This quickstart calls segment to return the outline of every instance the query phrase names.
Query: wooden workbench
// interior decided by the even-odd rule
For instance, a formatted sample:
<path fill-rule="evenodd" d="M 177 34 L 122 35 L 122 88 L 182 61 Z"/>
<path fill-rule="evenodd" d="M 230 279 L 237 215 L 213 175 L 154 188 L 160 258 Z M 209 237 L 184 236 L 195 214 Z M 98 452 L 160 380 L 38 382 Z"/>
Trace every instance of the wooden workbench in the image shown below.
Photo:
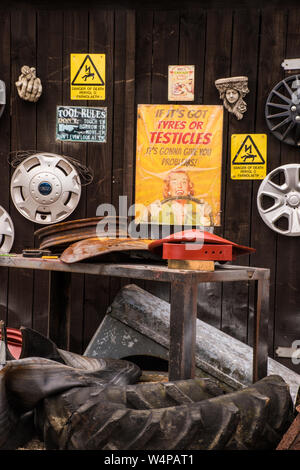
<path fill-rule="evenodd" d="M 48 335 L 60 349 L 68 349 L 71 314 L 70 289 L 72 273 L 90 274 L 125 278 L 167 282 L 171 284 L 170 336 L 169 365 L 169 379 L 173 380 L 193 378 L 195 371 L 195 348 L 197 308 L 197 284 L 204 282 L 230 282 L 255 281 L 255 300 L 253 350 L 253 383 L 267 375 L 269 302 L 269 288 L 270 270 L 262 268 L 226 265 L 217 265 L 215 271 L 211 272 L 171 269 L 163 265 L 142 264 L 86 263 L 65 264 L 58 259 L 25 258 L 20 255 L 0 256 L 0 267 L 17 268 L 49 271 Z"/>

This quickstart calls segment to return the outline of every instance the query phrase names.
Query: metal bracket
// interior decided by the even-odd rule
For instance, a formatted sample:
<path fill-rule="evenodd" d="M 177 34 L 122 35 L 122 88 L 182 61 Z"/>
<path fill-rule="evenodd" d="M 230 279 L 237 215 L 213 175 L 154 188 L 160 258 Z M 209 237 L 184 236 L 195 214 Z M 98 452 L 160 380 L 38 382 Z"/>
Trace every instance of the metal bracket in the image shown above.
<path fill-rule="evenodd" d="M 1 117 L 4 111 L 6 102 L 6 87 L 4 81 L 0 80 L 0 117 Z"/>
<path fill-rule="evenodd" d="M 284 60 L 281 64 L 281 65 L 284 69 L 285 70 L 299 70 L 300 68 L 300 59 L 284 59 Z"/>
<path fill-rule="evenodd" d="M 300 347 L 298 348 L 279 347 L 278 347 L 275 352 L 278 357 L 285 358 L 300 358 Z"/>
<path fill-rule="evenodd" d="M 0 322 L 0 364 L 0 370 L 5 366 L 6 362 L 6 350 L 5 333 L 5 329 L 4 322 L 2 319 Z"/>

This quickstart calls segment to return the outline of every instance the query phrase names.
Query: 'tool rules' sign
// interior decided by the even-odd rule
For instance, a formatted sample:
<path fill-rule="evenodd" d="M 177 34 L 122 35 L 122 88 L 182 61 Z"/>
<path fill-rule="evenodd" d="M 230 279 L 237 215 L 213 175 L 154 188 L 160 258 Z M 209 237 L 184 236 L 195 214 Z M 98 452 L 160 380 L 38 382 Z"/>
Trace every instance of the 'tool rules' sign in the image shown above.
<path fill-rule="evenodd" d="M 57 106 L 56 125 L 56 139 L 61 141 L 84 142 L 99 142 L 104 143 L 106 142 L 107 128 L 107 108 L 84 107 L 70 106 Z"/>

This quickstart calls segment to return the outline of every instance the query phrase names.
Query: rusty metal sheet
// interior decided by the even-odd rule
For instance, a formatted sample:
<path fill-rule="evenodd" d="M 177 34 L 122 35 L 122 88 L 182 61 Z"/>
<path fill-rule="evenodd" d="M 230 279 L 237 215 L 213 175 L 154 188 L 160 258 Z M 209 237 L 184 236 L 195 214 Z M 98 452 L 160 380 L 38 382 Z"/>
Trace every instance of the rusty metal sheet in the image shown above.
<path fill-rule="evenodd" d="M 141 251 L 148 251 L 148 247 L 152 240 L 124 238 L 98 238 L 98 237 L 80 241 L 71 245 L 64 250 L 60 258 L 65 263 L 75 263 L 87 259 L 98 257 L 109 253 L 116 252 Z"/>
<path fill-rule="evenodd" d="M 286 433 L 284 435 L 282 439 L 276 449 L 277 450 L 300 450 L 300 404 L 296 409 L 298 412 L 298 414 Z"/>
<path fill-rule="evenodd" d="M 5 328 L 3 319 L 0 322 L 0 371 L 5 364 L 6 364 L 6 349 L 5 336 L 5 332 L 4 328 Z"/>
<path fill-rule="evenodd" d="M 39 248 L 43 249 L 53 247 L 65 247 L 71 243 L 82 240 L 95 237 L 97 236 L 97 227 L 100 222 L 104 221 L 104 217 L 96 217 L 92 218 L 81 219 L 60 223 L 45 227 L 34 232 L 34 234 L 38 244 L 39 244 Z M 127 218 L 117 217 L 112 219 L 112 222 L 115 221 L 115 230 L 107 230 L 107 236 L 116 236 L 127 237 Z M 105 223 L 106 221 L 109 225 L 110 217 L 105 217 Z"/>

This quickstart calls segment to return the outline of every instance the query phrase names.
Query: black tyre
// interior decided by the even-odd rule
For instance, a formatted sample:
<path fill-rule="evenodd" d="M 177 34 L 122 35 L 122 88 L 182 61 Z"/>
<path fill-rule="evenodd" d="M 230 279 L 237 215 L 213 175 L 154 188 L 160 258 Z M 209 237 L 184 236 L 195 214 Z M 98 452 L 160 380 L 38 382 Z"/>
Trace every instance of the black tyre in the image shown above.
<path fill-rule="evenodd" d="M 288 386 L 279 375 L 267 377 L 252 386 L 227 395 L 210 379 L 194 379 L 171 382 L 137 383 L 142 371 L 135 365 L 127 361 L 89 358 L 58 349 L 52 343 L 50 347 L 41 348 L 47 355 L 56 359 L 32 357 L 9 361 L 0 373 L 0 449 L 8 448 L 11 443 L 11 435 L 16 433 L 18 422 L 29 410 L 34 410 L 36 428 L 47 449 L 112 450 L 136 450 L 247 449 L 274 449 L 293 420 L 293 405 Z M 28 330 L 26 335 L 27 341 L 31 334 Z M 21 354 L 26 354 L 26 346 Z"/>

